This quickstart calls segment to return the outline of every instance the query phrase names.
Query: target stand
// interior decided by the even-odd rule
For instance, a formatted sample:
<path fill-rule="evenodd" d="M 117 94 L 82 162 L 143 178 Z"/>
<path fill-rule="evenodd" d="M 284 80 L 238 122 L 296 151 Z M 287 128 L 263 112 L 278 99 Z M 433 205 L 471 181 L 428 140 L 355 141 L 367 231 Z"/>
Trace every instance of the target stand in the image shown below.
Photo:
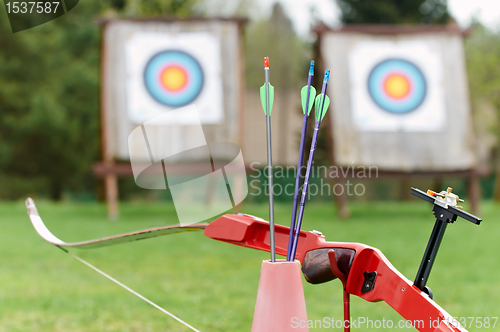
<path fill-rule="evenodd" d="M 130 162 L 132 154 L 145 156 L 140 160 L 146 168 L 150 160 L 143 151 L 148 144 L 149 153 L 163 158 L 199 145 L 201 138 L 207 142 L 227 142 L 242 146 L 244 131 L 244 79 L 242 42 L 243 26 L 247 23 L 247 18 L 232 18 L 142 19 L 121 19 L 101 20 L 102 33 L 101 92 L 101 161 L 93 166 L 94 175 L 103 180 L 106 200 L 108 204 L 108 216 L 114 220 L 118 215 L 118 177 L 134 176 Z M 169 166 L 171 172 L 179 174 L 199 173 L 205 167 L 190 159 L 177 161 Z M 166 117 L 162 115 L 192 105 L 196 106 L 199 119 L 186 116 Z M 136 128 L 143 127 L 153 119 L 164 119 L 150 127 L 147 138 L 131 134 Z"/>
<path fill-rule="evenodd" d="M 374 178 L 388 178 L 406 180 L 419 177 L 439 179 L 450 177 L 459 177 L 468 179 L 468 201 L 472 203 L 472 213 L 478 213 L 479 194 L 479 177 L 487 175 L 490 171 L 477 156 L 470 106 L 463 40 L 468 31 L 462 31 L 455 23 L 444 26 L 345 25 L 337 29 L 331 29 L 323 25 L 314 29 L 318 36 L 317 56 L 323 68 L 329 68 L 332 73 L 328 92 L 332 101 L 329 114 L 325 121 L 328 130 L 327 147 L 331 164 L 340 168 L 374 167 L 376 171 Z M 355 179 L 351 171 L 327 175 L 334 183 L 343 185 L 348 180 Z M 347 218 L 346 195 L 345 190 L 337 199 L 340 215 Z"/>

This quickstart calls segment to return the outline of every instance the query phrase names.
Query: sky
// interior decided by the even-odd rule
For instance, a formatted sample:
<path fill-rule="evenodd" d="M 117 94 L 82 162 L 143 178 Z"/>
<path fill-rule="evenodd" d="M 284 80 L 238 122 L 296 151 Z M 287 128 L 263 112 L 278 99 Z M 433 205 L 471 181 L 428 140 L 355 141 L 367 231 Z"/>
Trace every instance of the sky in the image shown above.
<path fill-rule="evenodd" d="M 335 0 L 275 0 L 273 1 L 259 0 L 261 8 L 269 13 L 273 3 L 278 2 L 282 3 L 287 13 L 294 23 L 296 29 L 300 35 L 307 36 L 311 19 L 316 16 L 332 27 L 339 23 L 339 15 L 340 11 L 335 3 Z M 493 30 L 500 31 L 500 0 L 448 0 L 448 5 L 450 13 L 457 21 L 460 26 L 464 28 L 468 27 L 473 17 L 476 17 L 482 23 L 489 28 Z M 316 9 L 311 11 L 312 7 Z"/>

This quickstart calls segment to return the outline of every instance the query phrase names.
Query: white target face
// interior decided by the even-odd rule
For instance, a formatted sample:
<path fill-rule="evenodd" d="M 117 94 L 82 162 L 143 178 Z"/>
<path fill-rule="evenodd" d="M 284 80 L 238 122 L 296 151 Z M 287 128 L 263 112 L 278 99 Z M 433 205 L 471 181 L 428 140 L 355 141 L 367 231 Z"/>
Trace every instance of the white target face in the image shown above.
<path fill-rule="evenodd" d="M 445 94 L 442 73 L 442 64 L 439 46 L 436 42 L 416 41 L 393 42 L 385 41 L 364 41 L 355 43 L 349 53 L 349 71 L 353 124 L 355 129 L 359 131 L 368 131 L 391 132 L 397 131 L 416 132 L 430 132 L 443 131 L 446 123 Z"/>
<path fill-rule="evenodd" d="M 125 44 L 126 60 L 126 83 L 128 116 L 133 123 L 141 124 L 164 113 L 180 108 L 187 105 L 195 104 L 199 112 L 199 117 L 202 124 L 218 124 L 224 121 L 220 44 L 219 39 L 210 33 L 166 33 L 138 32 L 130 35 Z M 195 125 L 192 118 L 181 114 L 175 118 L 165 117 L 169 122 L 161 125 L 175 124 L 188 125 Z"/>

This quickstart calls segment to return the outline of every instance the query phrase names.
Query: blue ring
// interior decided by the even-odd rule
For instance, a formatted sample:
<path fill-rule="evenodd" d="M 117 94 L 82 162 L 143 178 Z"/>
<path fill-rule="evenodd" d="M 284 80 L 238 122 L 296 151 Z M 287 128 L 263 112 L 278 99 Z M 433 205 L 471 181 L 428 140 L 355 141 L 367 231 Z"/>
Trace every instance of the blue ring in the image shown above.
<path fill-rule="evenodd" d="M 425 98 L 427 90 L 427 85 L 424 77 L 420 69 L 415 65 L 408 61 L 400 59 L 389 59 L 381 62 L 374 67 L 370 73 L 368 80 L 368 90 L 371 97 L 376 104 L 382 109 L 391 113 L 400 114 L 408 113 L 419 107 Z M 401 72 L 409 78 L 412 88 L 410 95 L 403 100 L 399 101 L 388 98 L 383 89 L 383 81 L 387 74 L 393 71 Z"/>
<path fill-rule="evenodd" d="M 152 97 L 157 101 L 162 104 L 173 107 L 178 107 L 183 106 L 193 101 L 201 92 L 204 82 L 204 77 L 202 69 L 199 63 L 191 56 L 184 52 L 180 51 L 168 50 L 157 54 L 150 59 L 145 68 L 144 73 L 144 80 L 146 88 Z M 188 85 L 183 92 L 171 93 L 160 85 L 158 77 L 162 69 L 170 65 L 180 66 L 186 69 L 189 79 Z"/>

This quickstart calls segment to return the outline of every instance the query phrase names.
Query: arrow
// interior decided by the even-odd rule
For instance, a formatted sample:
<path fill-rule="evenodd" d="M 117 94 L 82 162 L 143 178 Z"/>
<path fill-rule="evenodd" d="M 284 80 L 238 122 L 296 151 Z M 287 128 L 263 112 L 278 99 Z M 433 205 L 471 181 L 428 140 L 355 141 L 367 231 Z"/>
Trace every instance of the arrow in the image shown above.
<path fill-rule="evenodd" d="M 303 162 L 307 129 L 308 119 L 311 110 L 315 100 L 316 90 L 312 85 L 314 73 L 314 61 L 311 61 L 310 66 L 307 85 L 301 89 L 301 97 L 302 107 L 304 115 L 303 120 L 303 124 L 301 136 L 296 179 L 293 201 L 293 205 L 288 246 L 287 255 L 287 261 L 291 261 L 290 257 L 292 249 L 295 229 L 296 217 L 301 176 L 300 175 Z"/>
<path fill-rule="evenodd" d="M 266 116 L 270 116 L 271 114 L 273 104 L 274 100 L 274 88 L 269 82 L 269 61 L 267 56 L 264 60 L 265 64 L 265 81 L 264 85 L 260 87 L 260 94 L 261 102 L 264 112 Z"/>
<path fill-rule="evenodd" d="M 298 234 L 299 236 L 303 216 L 309 183 L 315 151 L 317 143 L 320 125 L 322 120 L 327 112 L 330 101 L 328 96 L 326 96 L 326 91 L 329 79 L 330 71 L 326 69 L 325 73 L 321 94 L 316 97 L 315 102 L 316 106 L 315 111 L 315 126 L 311 146 L 302 193 L 300 204 L 299 213 L 296 228 L 294 233 L 294 239 L 290 256 L 290 261 L 294 260 L 296 255 L 298 240 Z"/>
<path fill-rule="evenodd" d="M 260 95 L 262 104 L 266 118 L 267 149 L 268 173 L 269 202 L 270 236 L 271 262 L 275 263 L 275 240 L 274 217 L 274 203 L 272 159 L 271 129 L 271 114 L 274 97 L 274 87 L 270 84 L 269 75 L 269 61 L 268 57 L 264 57 L 265 83 L 260 89 Z"/>

